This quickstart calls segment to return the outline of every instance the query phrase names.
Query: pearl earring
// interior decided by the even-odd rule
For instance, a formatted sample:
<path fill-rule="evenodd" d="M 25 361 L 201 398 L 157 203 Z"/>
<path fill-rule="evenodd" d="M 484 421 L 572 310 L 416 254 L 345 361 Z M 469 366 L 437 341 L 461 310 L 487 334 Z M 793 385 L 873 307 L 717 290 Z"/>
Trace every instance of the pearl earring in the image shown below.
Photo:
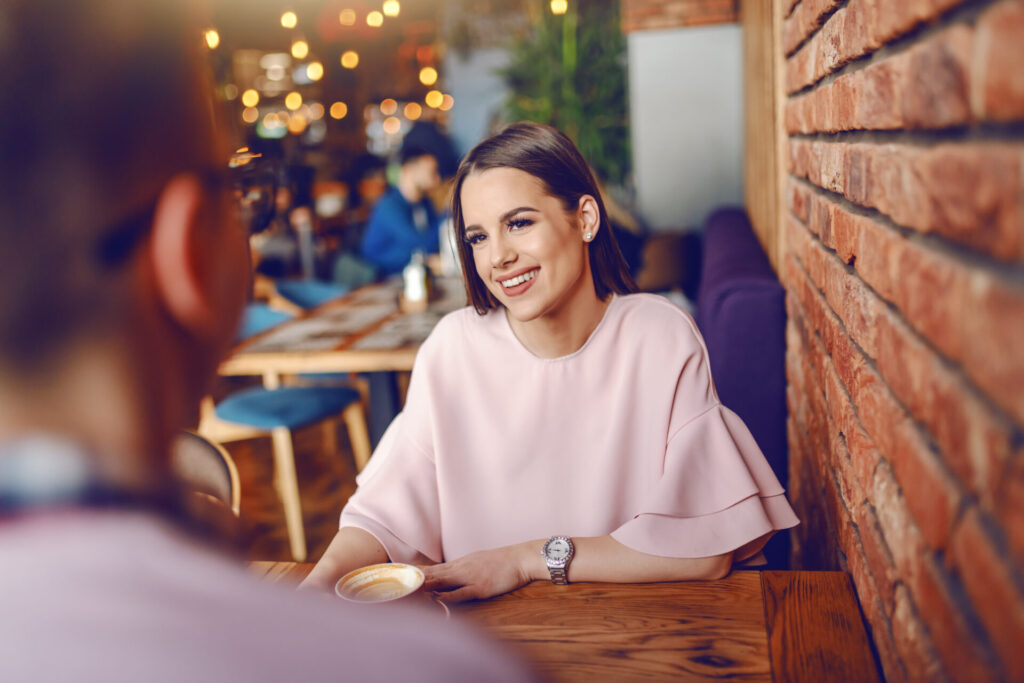
<path fill-rule="evenodd" d="M 590 241 L 592 238 L 593 234 L 589 232 L 585 234 L 585 241 Z"/>

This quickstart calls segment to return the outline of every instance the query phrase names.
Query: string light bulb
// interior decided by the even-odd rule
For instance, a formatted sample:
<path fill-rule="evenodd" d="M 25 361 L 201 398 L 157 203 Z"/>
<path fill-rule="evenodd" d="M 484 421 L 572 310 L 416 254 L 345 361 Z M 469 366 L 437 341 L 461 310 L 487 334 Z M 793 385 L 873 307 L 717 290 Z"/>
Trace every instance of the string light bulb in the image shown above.
<path fill-rule="evenodd" d="M 298 110 L 302 105 L 302 97 L 300 93 L 292 91 L 285 98 L 285 105 L 289 110 L 294 111 Z"/>
<path fill-rule="evenodd" d="M 330 116 L 337 120 L 344 119 L 348 112 L 348 107 L 345 102 L 337 101 L 331 105 L 329 110 Z"/>
<path fill-rule="evenodd" d="M 320 62 L 311 62 L 306 67 L 306 74 L 310 81 L 318 81 L 324 76 L 324 65 Z"/>
<path fill-rule="evenodd" d="M 400 4 L 398 0 L 385 0 L 382 7 L 383 14 L 388 17 L 397 17 L 400 13 Z"/>
<path fill-rule="evenodd" d="M 309 46 L 307 42 L 303 40 L 296 40 L 291 47 L 291 54 L 296 59 L 304 59 L 309 54 Z"/>
<path fill-rule="evenodd" d="M 245 107 L 253 108 L 257 106 L 260 98 L 258 92 L 254 89 L 248 89 L 242 93 L 241 99 L 242 103 Z"/>
<path fill-rule="evenodd" d="M 373 11 L 367 14 L 366 21 L 367 25 L 371 27 L 378 27 L 382 26 L 384 18 L 382 13 L 378 11 Z"/>
<path fill-rule="evenodd" d="M 281 16 L 280 22 L 282 27 L 290 29 L 297 27 L 297 16 L 295 12 L 291 11 L 285 11 Z"/>
<path fill-rule="evenodd" d="M 425 97 L 425 103 L 430 107 L 435 109 L 440 107 L 443 102 L 443 93 L 437 90 L 430 90 Z"/>
<path fill-rule="evenodd" d="M 568 0 L 551 0 L 550 5 L 551 12 L 556 15 L 563 15 L 567 12 L 568 8 Z"/>
<path fill-rule="evenodd" d="M 397 110 L 398 106 L 397 101 L 391 98 L 387 98 L 380 103 L 380 109 L 381 113 L 387 116 L 393 115 Z"/>
<path fill-rule="evenodd" d="M 204 37 L 208 48 L 212 50 L 217 48 L 220 42 L 220 36 L 216 29 L 212 29 L 205 30 Z"/>
<path fill-rule="evenodd" d="M 352 9 L 344 9 L 339 14 L 339 23 L 344 26 L 353 26 L 356 22 L 356 12 Z"/>
<path fill-rule="evenodd" d="M 352 69 L 356 68 L 359 62 L 359 57 L 358 53 L 352 50 L 348 50 L 341 55 L 340 62 L 343 67 L 347 69 Z"/>
<path fill-rule="evenodd" d="M 432 67 L 428 66 L 421 69 L 419 75 L 419 79 L 421 83 L 427 86 L 432 86 L 438 79 L 438 72 Z"/>

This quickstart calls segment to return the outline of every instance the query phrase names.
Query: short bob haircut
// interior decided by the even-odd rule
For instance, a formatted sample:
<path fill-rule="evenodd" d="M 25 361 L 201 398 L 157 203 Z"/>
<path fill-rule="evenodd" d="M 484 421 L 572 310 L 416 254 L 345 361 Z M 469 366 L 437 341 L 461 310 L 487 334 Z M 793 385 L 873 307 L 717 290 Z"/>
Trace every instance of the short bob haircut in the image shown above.
<path fill-rule="evenodd" d="M 471 245 L 466 241 L 466 227 L 461 205 L 461 192 L 464 181 L 472 174 L 496 168 L 512 168 L 526 172 L 542 182 L 548 194 L 561 200 L 567 212 L 575 211 L 582 196 L 591 195 L 599 208 L 600 222 L 597 234 L 589 248 L 589 259 L 596 294 L 603 302 L 611 293 L 624 294 L 638 291 L 615 239 L 597 183 L 589 167 L 570 139 L 553 127 L 535 123 L 523 122 L 512 125 L 476 146 L 461 163 L 455 177 L 451 205 L 455 231 L 469 302 L 480 315 L 502 306 L 487 288 L 476 271 Z"/>

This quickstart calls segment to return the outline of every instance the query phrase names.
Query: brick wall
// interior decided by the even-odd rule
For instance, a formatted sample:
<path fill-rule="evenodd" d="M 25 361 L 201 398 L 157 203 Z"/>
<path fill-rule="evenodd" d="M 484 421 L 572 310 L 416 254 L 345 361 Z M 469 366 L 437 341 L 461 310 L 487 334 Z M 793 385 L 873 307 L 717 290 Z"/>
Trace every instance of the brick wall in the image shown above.
<path fill-rule="evenodd" d="M 803 523 L 794 536 L 796 563 L 806 568 L 841 568 L 850 571 L 888 680 L 1024 680 L 1024 0 L 779 0 L 782 18 L 779 44 L 785 56 L 780 79 L 784 133 L 781 222 L 785 246 L 779 269 L 788 294 L 787 354 L 791 495 Z"/>
<path fill-rule="evenodd" d="M 685 26 L 736 22 L 738 18 L 739 8 L 739 0 L 621 0 L 622 22 L 622 30 L 627 33 L 640 30 L 675 28 Z"/>

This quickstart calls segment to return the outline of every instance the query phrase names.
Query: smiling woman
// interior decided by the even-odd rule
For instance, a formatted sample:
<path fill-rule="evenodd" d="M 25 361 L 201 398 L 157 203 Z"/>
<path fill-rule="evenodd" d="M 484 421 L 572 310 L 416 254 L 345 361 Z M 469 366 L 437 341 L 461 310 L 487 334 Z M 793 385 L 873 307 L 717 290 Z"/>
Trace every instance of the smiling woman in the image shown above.
<path fill-rule="evenodd" d="M 570 140 L 551 127 L 517 123 L 467 154 L 455 178 L 453 212 L 471 306 L 444 318 L 418 353 L 404 413 L 389 429 L 341 517 L 341 529 L 306 584 L 326 588 L 350 568 L 385 560 L 423 563 L 427 589 L 446 592 L 446 602 L 482 598 L 506 592 L 532 580 L 634 582 L 717 578 L 727 574 L 733 562 L 752 559 L 774 532 L 798 523 L 778 482 L 743 422 L 717 400 L 705 348 L 690 315 L 661 297 L 635 293 L 591 173 Z"/>

